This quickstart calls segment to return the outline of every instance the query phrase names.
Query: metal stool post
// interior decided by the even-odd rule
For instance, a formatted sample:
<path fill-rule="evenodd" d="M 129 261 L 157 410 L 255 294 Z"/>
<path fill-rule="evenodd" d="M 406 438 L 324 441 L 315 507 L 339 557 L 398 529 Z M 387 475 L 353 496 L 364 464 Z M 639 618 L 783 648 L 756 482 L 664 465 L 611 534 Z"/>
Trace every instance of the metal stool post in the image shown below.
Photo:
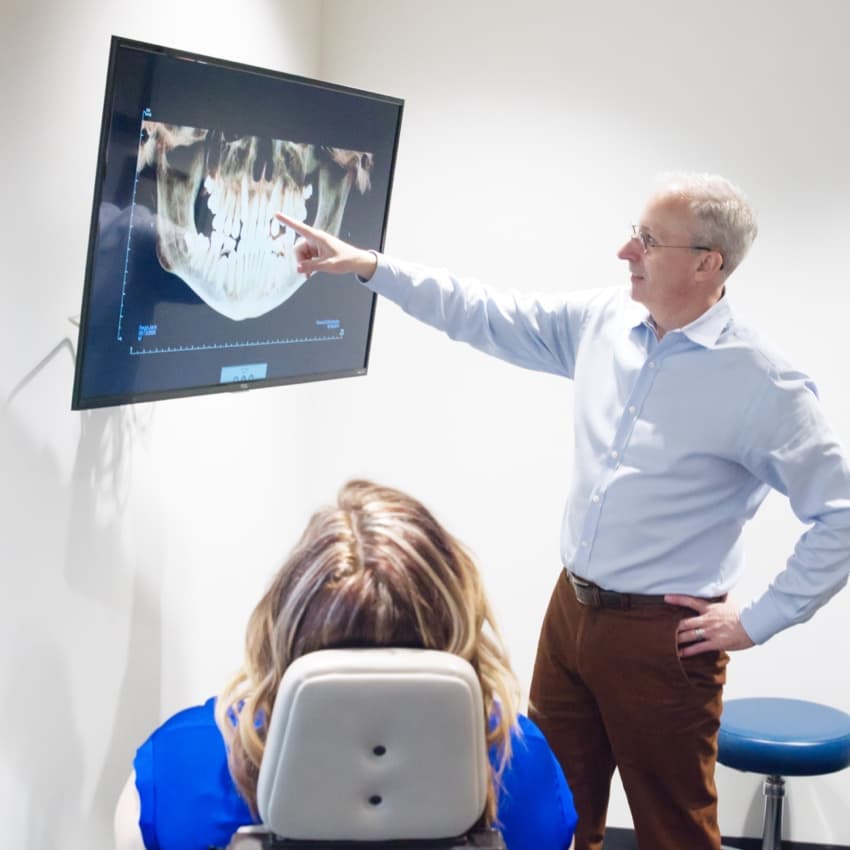
<path fill-rule="evenodd" d="M 765 778 L 763 786 L 763 791 L 765 799 L 762 850 L 781 850 L 782 820 L 785 791 L 785 781 L 780 775 L 770 775 Z"/>

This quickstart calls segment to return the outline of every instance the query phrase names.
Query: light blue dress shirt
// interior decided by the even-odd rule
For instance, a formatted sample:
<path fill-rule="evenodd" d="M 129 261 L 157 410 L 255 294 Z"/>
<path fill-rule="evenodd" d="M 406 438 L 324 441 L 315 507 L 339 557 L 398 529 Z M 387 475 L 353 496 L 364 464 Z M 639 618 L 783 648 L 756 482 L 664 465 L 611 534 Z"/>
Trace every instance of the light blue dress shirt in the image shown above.
<path fill-rule="evenodd" d="M 366 285 L 413 316 L 482 351 L 519 366 L 575 379 L 575 464 L 562 526 L 561 553 L 565 568 L 610 590 L 650 594 L 679 593 L 708 598 L 725 594 L 735 585 L 743 568 L 741 531 L 772 487 L 788 497 L 794 513 L 809 527 L 765 593 L 741 609 L 742 625 L 757 644 L 794 623 L 805 621 L 846 583 L 850 564 L 850 462 L 821 410 L 813 381 L 792 367 L 735 318 L 725 297 L 692 323 L 657 340 L 647 309 L 632 300 L 624 287 L 538 297 L 489 291 L 478 282 L 379 255 L 377 271 Z"/>

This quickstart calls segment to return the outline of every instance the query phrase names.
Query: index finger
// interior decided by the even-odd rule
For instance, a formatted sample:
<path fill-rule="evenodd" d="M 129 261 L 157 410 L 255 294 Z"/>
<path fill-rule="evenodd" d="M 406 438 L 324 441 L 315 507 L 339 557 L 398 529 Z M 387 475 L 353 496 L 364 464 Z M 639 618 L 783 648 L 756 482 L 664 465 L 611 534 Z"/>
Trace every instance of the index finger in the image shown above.
<path fill-rule="evenodd" d="M 281 222 L 292 229 L 299 234 L 303 236 L 314 236 L 317 232 L 313 228 L 306 224 L 291 218 L 282 212 L 276 212 L 275 217 Z"/>
<path fill-rule="evenodd" d="M 677 606 L 689 608 L 696 611 L 700 614 L 704 613 L 708 606 L 708 602 L 704 599 L 699 598 L 686 595 L 674 594 L 666 594 L 664 598 L 667 604 Z"/>

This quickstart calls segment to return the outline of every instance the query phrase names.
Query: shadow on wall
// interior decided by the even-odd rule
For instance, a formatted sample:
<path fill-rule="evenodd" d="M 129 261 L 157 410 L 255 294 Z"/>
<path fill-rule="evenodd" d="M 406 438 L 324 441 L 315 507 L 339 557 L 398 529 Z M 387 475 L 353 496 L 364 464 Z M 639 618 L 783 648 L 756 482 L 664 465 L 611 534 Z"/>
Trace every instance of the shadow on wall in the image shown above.
<path fill-rule="evenodd" d="M 55 457 L 39 446 L 12 417 L 7 407 L 0 411 L 0 467 L 4 472 L 2 491 L 3 533 L 0 538 L 6 590 L 0 597 L 0 619 L 7 634 L 1 641 L 5 658 L 0 679 L 0 705 L 4 718 L 0 742 L 11 780 L 7 827 L 10 843 L 32 848 L 58 846 L 65 834 L 78 835 L 86 819 L 81 807 L 85 767 L 85 748 L 75 705 L 73 662 L 76 641 L 73 606 L 61 579 L 61 532 L 67 516 L 67 495 Z"/>
<path fill-rule="evenodd" d="M 762 835 L 763 829 L 765 799 L 763 793 L 763 778 L 759 777 L 755 785 L 750 803 L 746 813 L 742 834 L 746 836 L 757 836 Z M 787 827 L 790 819 L 790 813 L 786 810 L 784 819 Z"/>
<path fill-rule="evenodd" d="M 107 604 L 120 593 L 126 577 L 118 561 L 121 547 L 120 534 L 132 483 L 132 454 L 134 434 L 142 439 L 148 424 L 133 407 L 119 407 L 79 412 L 80 434 L 71 482 L 71 496 L 66 549 L 65 576 L 70 588 L 91 600 Z"/>
<path fill-rule="evenodd" d="M 162 628 L 160 608 L 149 584 L 150 574 L 142 581 L 142 571 L 137 568 L 135 572 L 125 666 L 111 718 L 112 723 L 94 795 L 92 808 L 100 821 L 105 820 L 110 827 L 113 812 L 118 796 L 131 770 L 135 750 L 157 725 L 160 719 L 160 690 L 162 659 Z M 107 738 L 107 728 L 102 732 Z"/>
<path fill-rule="evenodd" d="M 104 745 L 99 761 L 91 766 L 98 773 L 91 803 L 92 824 L 97 824 L 99 845 L 111 844 L 111 820 L 117 797 L 129 774 L 135 749 L 159 721 L 162 660 L 162 625 L 159 598 L 163 558 L 162 538 L 155 527 L 151 534 L 141 534 L 146 541 L 142 552 L 127 552 L 126 514 L 133 487 L 133 448 L 144 439 L 150 426 L 152 407 L 124 407 L 81 412 L 81 429 L 71 484 L 71 501 L 66 548 L 65 577 L 71 592 L 115 612 L 118 598 L 128 605 L 126 633 L 118 622 L 103 636 L 126 639 L 124 655 L 112 657 L 106 673 L 117 687 L 98 727 Z M 125 585 L 132 574 L 128 601 Z"/>
<path fill-rule="evenodd" d="M 80 733 L 72 711 L 73 696 L 64 647 L 46 635 L 19 635 L 11 649 L 12 657 L 0 685 L 0 706 L 4 719 L 0 736 L 0 745 L 12 783 L 12 797 L 7 812 L 12 815 L 11 835 L 19 839 L 9 843 L 31 849 L 65 846 L 65 834 L 79 834 L 86 818 L 81 810 L 81 785 L 85 755 Z"/>
<path fill-rule="evenodd" d="M 72 415 L 51 383 L 55 369 L 67 371 L 57 355 L 74 347 L 65 339 L 17 384 L 0 409 L 0 468 L 4 472 L 0 495 L 0 557 L 5 566 L 6 590 L 0 596 L 0 663 L 0 704 L 5 716 L 0 745 L 10 790 L 4 835 L 13 845 L 36 850 L 60 845 L 68 849 L 110 846 L 112 810 L 129 771 L 135 748 L 159 720 L 162 631 L 159 595 L 162 555 L 157 533 L 141 533 L 154 542 L 138 553 L 128 552 L 126 507 L 134 494 L 130 449 L 145 428 L 139 413 L 124 407 Z M 70 480 L 62 468 L 61 446 L 73 441 L 64 429 L 80 428 Z M 156 510 L 143 518 L 156 524 Z M 61 384 L 67 387 L 67 374 L 61 374 Z"/>

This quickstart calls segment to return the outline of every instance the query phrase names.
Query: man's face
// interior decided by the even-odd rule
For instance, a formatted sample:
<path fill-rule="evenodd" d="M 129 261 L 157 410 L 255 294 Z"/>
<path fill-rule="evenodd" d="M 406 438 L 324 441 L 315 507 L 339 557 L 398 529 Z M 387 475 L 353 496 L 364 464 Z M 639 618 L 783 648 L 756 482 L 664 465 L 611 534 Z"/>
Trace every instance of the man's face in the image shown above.
<path fill-rule="evenodd" d="M 691 246 L 696 244 L 696 222 L 682 200 L 671 196 L 657 195 L 650 199 L 638 223 L 641 232 L 649 235 L 650 247 L 645 250 L 639 238 L 633 237 L 619 249 L 617 256 L 628 263 L 631 276 L 632 298 L 646 306 L 654 318 L 663 318 L 688 310 L 700 296 L 695 281 L 695 275 L 704 253 L 674 246 Z"/>

